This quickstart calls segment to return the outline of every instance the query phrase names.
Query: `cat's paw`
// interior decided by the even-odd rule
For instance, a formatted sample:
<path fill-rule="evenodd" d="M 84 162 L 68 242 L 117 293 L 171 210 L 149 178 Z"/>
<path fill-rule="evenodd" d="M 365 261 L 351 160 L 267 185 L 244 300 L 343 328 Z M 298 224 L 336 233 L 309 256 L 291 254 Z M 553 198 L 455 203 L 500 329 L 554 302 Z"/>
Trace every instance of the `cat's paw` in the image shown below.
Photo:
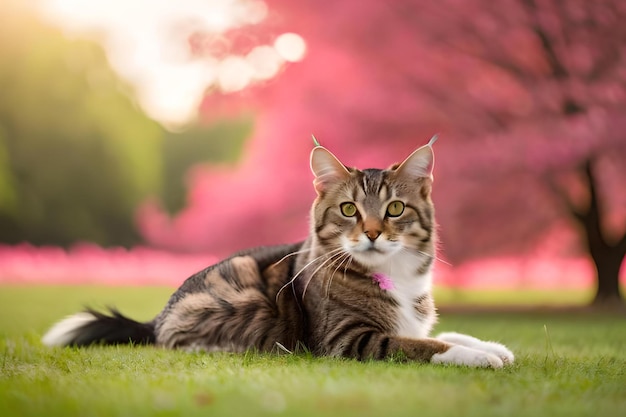
<path fill-rule="evenodd" d="M 479 349 L 480 350 L 493 354 L 497 356 L 503 361 L 504 365 L 508 365 L 513 363 L 515 359 L 514 354 L 505 346 L 497 342 L 483 341 Z"/>
<path fill-rule="evenodd" d="M 437 336 L 437 339 L 448 343 L 465 346 L 473 349 L 483 351 L 498 356 L 505 365 L 512 364 L 515 358 L 513 353 L 505 346 L 499 343 L 490 341 L 483 341 L 471 336 L 453 332 L 443 333 Z"/>
<path fill-rule="evenodd" d="M 502 360 L 497 356 L 487 352 L 470 348 L 462 345 L 452 345 L 446 352 L 435 354 L 431 357 L 431 363 L 440 364 L 449 364 L 473 367 L 494 368 L 502 368 L 504 364 Z"/>

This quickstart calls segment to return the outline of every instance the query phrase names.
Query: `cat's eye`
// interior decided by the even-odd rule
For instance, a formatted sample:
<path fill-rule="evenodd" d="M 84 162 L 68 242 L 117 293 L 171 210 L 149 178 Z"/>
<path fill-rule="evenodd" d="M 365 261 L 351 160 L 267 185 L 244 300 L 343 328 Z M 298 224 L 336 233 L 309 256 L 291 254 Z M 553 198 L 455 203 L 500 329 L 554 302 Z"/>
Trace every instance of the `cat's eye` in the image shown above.
<path fill-rule="evenodd" d="M 387 215 L 390 217 L 396 217 L 400 216 L 403 212 L 405 207 L 404 203 L 400 201 L 394 201 L 389 204 L 387 208 Z"/>
<path fill-rule="evenodd" d="M 340 208 L 343 215 L 347 217 L 352 217 L 357 213 L 357 209 L 354 203 L 347 202 L 340 204 Z"/>

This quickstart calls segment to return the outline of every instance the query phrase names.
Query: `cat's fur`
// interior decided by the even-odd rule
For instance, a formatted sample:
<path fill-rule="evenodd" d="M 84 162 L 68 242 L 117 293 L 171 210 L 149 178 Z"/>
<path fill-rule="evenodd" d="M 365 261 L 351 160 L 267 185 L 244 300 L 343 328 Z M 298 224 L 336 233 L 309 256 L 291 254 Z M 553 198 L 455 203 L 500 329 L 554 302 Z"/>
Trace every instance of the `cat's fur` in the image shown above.
<path fill-rule="evenodd" d="M 513 361 L 513 355 L 504 345 L 454 333 L 446 333 L 435 338 L 428 337 L 437 317 L 431 294 L 432 267 L 435 256 L 436 237 L 434 209 L 430 196 L 434 158 L 431 142 L 411 154 L 404 162 L 384 170 L 347 168 L 326 149 L 318 145 L 311 153 L 311 165 L 317 197 L 311 209 L 311 230 L 307 240 L 297 244 L 253 249 L 239 253 L 188 278 L 172 296 L 162 312 L 152 322 L 140 323 L 127 318 L 112 309 L 107 315 L 91 310 L 71 316 L 53 326 L 43 338 L 44 343 L 51 346 L 132 343 L 156 344 L 163 347 L 238 352 L 253 349 L 261 351 L 297 350 L 300 346 L 316 354 L 361 359 L 399 357 L 417 361 L 497 368 Z"/>

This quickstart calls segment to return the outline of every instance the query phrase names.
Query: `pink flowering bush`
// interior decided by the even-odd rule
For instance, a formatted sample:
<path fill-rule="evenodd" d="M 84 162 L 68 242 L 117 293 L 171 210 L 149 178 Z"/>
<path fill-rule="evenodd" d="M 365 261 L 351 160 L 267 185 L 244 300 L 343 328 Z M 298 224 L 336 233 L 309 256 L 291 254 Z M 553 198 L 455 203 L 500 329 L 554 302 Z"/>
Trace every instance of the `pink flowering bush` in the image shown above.
<path fill-rule="evenodd" d="M 140 247 L 129 250 L 122 248 L 114 248 L 106 249 L 90 244 L 77 245 L 68 250 L 56 247 L 36 247 L 26 244 L 14 246 L 0 246 L 0 284 L 97 284 L 120 285 L 161 285 L 177 287 L 189 276 L 216 261 L 214 256 L 199 254 L 179 254 Z"/>
<path fill-rule="evenodd" d="M 106 249 L 90 244 L 77 245 L 68 250 L 56 247 L 36 247 L 26 244 L 14 246 L 0 246 L 0 284 L 94 284 L 117 285 L 160 285 L 176 287 L 192 274 L 218 261 L 217 257 L 207 254 L 183 254 L 141 247 L 131 249 L 117 248 Z M 578 289 L 589 288 L 593 283 L 593 265 L 586 259 L 563 259 L 534 257 L 530 258 L 493 258 L 467 262 L 458 266 L 452 266 L 437 261 L 435 273 L 435 285 L 471 289 Z M 622 271 L 621 281 L 626 284 L 626 271 Z M 383 280 L 380 285 L 386 288 L 387 282 Z"/>

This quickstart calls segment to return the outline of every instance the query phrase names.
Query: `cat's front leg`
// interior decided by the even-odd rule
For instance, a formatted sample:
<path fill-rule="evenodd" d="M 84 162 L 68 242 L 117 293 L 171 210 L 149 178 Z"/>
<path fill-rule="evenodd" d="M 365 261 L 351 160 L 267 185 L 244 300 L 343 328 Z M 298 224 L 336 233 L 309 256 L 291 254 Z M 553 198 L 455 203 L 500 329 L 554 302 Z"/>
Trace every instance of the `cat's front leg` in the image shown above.
<path fill-rule="evenodd" d="M 482 367 L 501 368 L 504 364 L 500 357 L 491 353 L 465 346 L 454 344 L 431 338 L 415 339 L 391 336 L 373 331 L 366 331 L 353 337 L 346 338 L 337 343 L 328 346 L 324 353 L 334 356 L 352 357 L 361 360 L 366 360 L 372 358 L 381 359 L 392 358 L 398 355 L 407 359 L 415 361 L 475 367 Z"/>
<path fill-rule="evenodd" d="M 504 363 L 498 356 L 485 351 L 476 349 L 469 347 L 451 343 L 436 339 L 410 339 L 393 337 L 389 339 L 388 352 L 400 352 L 410 359 L 424 360 L 425 358 L 429 363 L 456 365 L 473 367 L 498 368 L 503 367 Z"/>
<path fill-rule="evenodd" d="M 500 343 L 489 341 L 483 341 L 477 338 L 467 335 L 454 332 L 446 332 L 438 335 L 436 339 L 449 343 L 462 346 L 481 351 L 494 355 L 501 359 L 504 365 L 512 364 L 514 361 L 514 354 L 506 347 Z"/>

